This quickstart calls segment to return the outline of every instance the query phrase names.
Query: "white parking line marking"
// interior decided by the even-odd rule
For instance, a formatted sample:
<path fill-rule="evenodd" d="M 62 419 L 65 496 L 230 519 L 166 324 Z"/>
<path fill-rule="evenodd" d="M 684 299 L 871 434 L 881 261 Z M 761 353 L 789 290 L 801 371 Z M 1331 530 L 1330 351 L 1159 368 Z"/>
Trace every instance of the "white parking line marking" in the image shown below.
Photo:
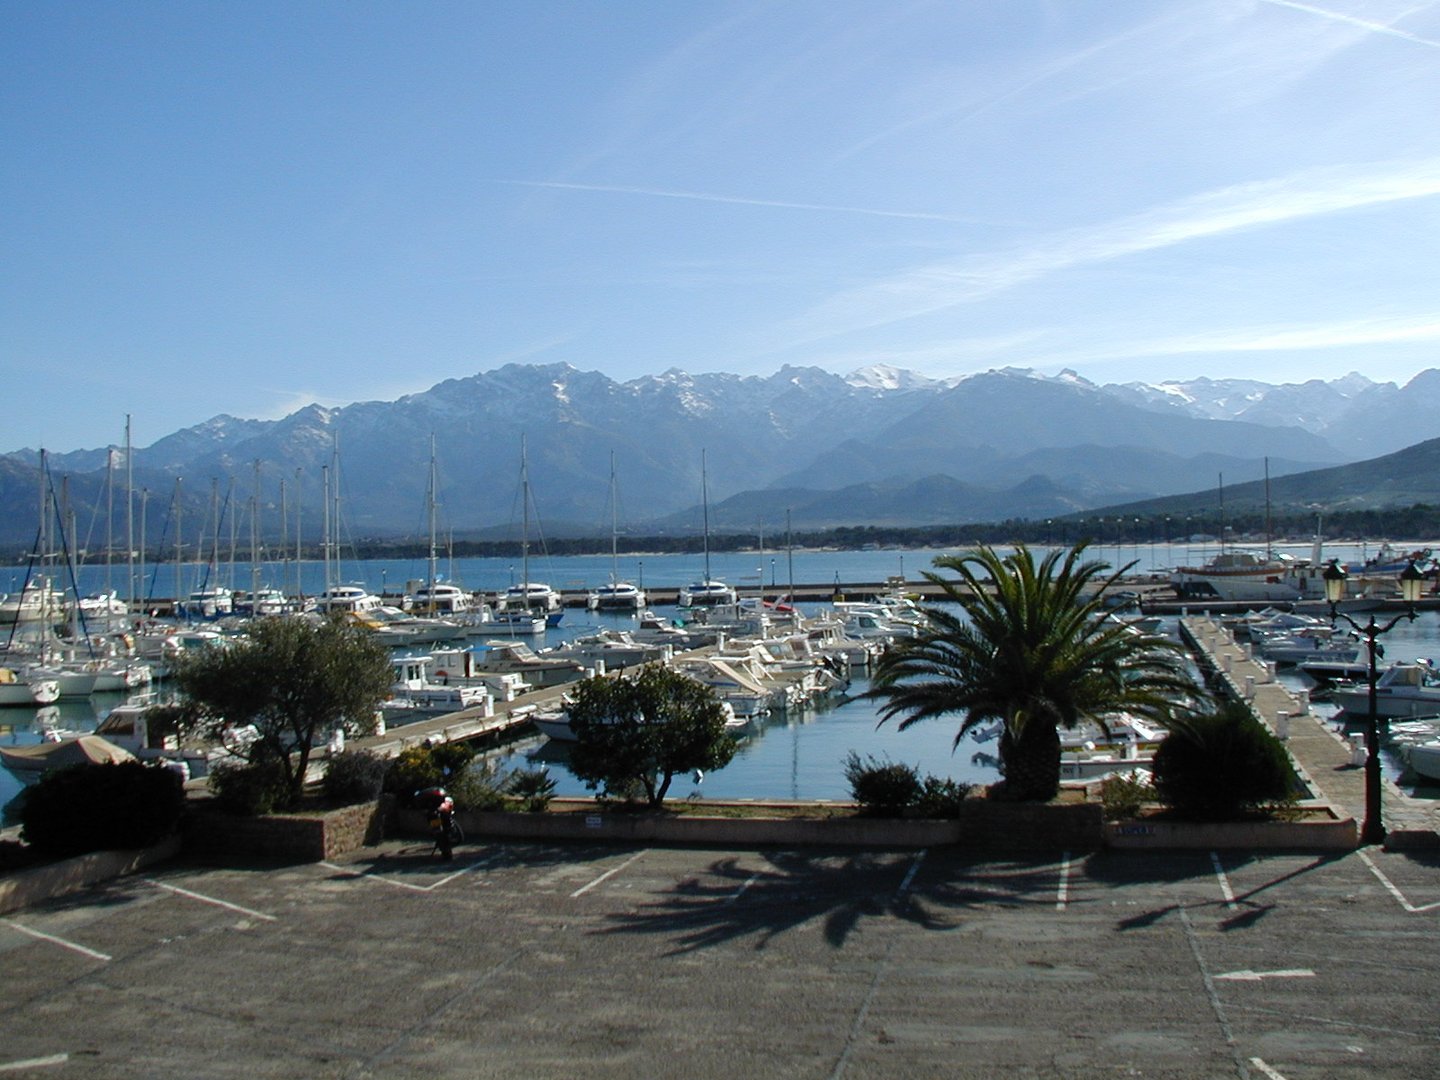
<path fill-rule="evenodd" d="M 1071 853 L 1066 851 L 1063 856 L 1060 871 L 1056 903 L 1056 910 L 1065 910 L 1068 903 L 1068 879 L 1071 869 Z"/>
<path fill-rule="evenodd" d="M 241 914 L 267 921 L 278 921 L 276 916 L 254 910 L 233 903 L 208 896 L 152 879 L 144 879 L 146 884 L 204 903 L 234 911 Z"/>
<path fill-rule="evenodd" d="M 1304 978 L 1315 977 L 1315 971 L 1308 969 L 1284 969 L 1258 972 L 1246 969 L 1235 971 L 1212 976 L 1216 980 L 1256 982 L 1269 978 Z"/>
<path fill-rule="evenodd" d="M 927 853 L 928 849 L 921 849 L 917 854 L 899 887 L 896 894 L 896 899 L 903 897 L 908 891 L 919 868 Z"/>
<path fill-rule="evenodd" d="M 486 858 L 467 865 L 430 884 L 421 886 L 365 871 L 357 872 L 352 869 L 323 860 L 318 865 L 346 875 L 354 879 L 368 879 L 395 887 L 417 892 L 430 892 L 464 875 L 489 864 L 493 860 Z"/>
<path fill-rule="evenodd" d="M 626 868 L 642 856 L 647 853 L 648 849 L 643 849 L 633 855 L 623 863 L 607 871 L 588 883 L 570 894 L 570 898 L 577 898 Z"/>
<path fill-rule="evenodd" d="M 101 961 L 109 961 L 113 959 L 109 954 L 97 951 L 59 937 L 42 932 L 22 925 L 7 918 L 0 919 L 0 923 L 28 936 L 49 942 Z"/>
<path fill-rule="evenodd" d="M 1366 851 L 1360 849 L 1358 853 L 1360 857 L 1384 886 L 1408 913 L 1419 913 L 1440 908 L 1440 901 L 1423 905 L 1414 905 L 1408 900 L 1397 886 L 1393 884 L 1372 860 Z"/>
<path fill-rule="evenodd" d="M 21 1060 L 0 1064 L 0 1072 L 10 1072 L 39 1067 L 64 1064 L 68 1061 L 68 1054 L 61 1053 L 45 1057 Z"/>
<path fill-rule="evenodd" d="M 1236 905 L 1234 894 L 1218 854 L 1212 851 L 1210 857 L 1215 874 L 1219 881 L 1222 893 L 1227 909 L 1234 909 Z"/>
<path fill-rule="evenodd" d="M 759 872 L 751 874 L 749 878 L 733 893 L 725 899 L 724 904 L 728 905 L 737 901 L 740 897 L 760 876 Z"/>
<path fill-rule="evenodd" d="M 1260 1071 L 1270 1080 L 1287 1080 L 1284 1076 L 1267 1064 L 1260 1057 L 1253 1057 L 1249 1059 L 1251 1065 Z"/>

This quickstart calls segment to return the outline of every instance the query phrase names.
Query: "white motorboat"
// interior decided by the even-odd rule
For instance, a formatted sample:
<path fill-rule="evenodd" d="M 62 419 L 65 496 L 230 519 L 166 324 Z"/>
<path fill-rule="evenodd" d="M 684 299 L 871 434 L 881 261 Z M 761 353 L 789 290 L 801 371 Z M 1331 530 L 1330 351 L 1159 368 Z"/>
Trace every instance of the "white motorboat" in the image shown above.
<path fill-rule="evenodd" d="M 51 586 L 48 580 L 28 582 L 18 595 L 0 595 L 0 624 L 51 622 L 58 622 L 64 618 L 63 596 Z"/>
<path fill-rule="evenodd" d="M 434 663 L 433 656 L 394 657 L 391 664 L 395 671 L 395 679 L 391 687 L 391 701 L 408 713 L 416 710 L 428 713 L 441 714 L 480 709 L 482 715 L 488 716 L 493 714 L 493 698 L 484 685 L 463 685 L 457 680 L 436 681 L 429 676 Z"/>
<path fill-rule="evenodd" d="M 484 633 L 532 636 L 543 634 L 547 627 L 547 618 L 527 609 L 496 610 L 488 623 L 484 624 L 481 629 Z"/>
<path fill-rule="evenodd" d="M 484 649 L 471 650 L 471 671 L 476 675 L 493 672 L 520 674 L 525 682 L 535 687 L 549 687 L 579 680 L 589 673 L 584 665 L 573 659 L 538 654 L 523 642 L 515 641 L 491 640 Z"/>
<path fill-rule="evenodd" d="M 1382 718 L 1410 718 L 1440 714 L 1440 674 L 1429 660 L 1395 662 L 1377 677 L 1375 701 L 1376 715 Z M 1331 699 L 1351 717 L 1363 717 L 1369 714 L 1368 684 L 1361 682 L 1336 683 Z"/>
<path fill-rule="evenodd" d="M 209 587 L 192 591 L 179 605 L 179 614 L 187 618 L 211 619 L 230 614 L 234 611 L 234 598 L 231 590 L 224 587 Z"/>
<path fill-rule="evenodd" d="M 382 600 L 360 585 L 334 585 L 324 591 L 316 598 L 315 609 L 322 614 L 337 613 L 365 613 L 381 606 Z"/>
<path fill-rule="evenodd" d="M 451 583 L 436 582 L 432 584 L 416 583 L 407 591 L 403 607 L 411 613 L 421 613 L 448 618 L 457 615 L 465 615 L 478 611 L 480 606 L 476 602 L 474 596 L 460 587 Z"/>

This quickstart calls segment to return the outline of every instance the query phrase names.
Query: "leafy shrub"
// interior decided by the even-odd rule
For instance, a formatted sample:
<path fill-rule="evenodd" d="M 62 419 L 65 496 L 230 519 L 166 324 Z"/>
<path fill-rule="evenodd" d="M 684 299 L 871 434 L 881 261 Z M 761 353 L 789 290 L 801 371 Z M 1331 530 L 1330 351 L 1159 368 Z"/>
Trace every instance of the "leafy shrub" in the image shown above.
<path fill-rule="evenodd" d="M 341 806 L 374 801 L 381 792 L 390 764 L 389 760 L 369 750 L 357 749 L 344 751 L 329 758 L 323 781 L 324 792 L 329 800 Z"/>
<path fill-rule="evenodd" d="M 186 805 L 182 779 L 176 772 L 164 767 L 128 762 L 117 764 L 82 764 L 47 774 L 29 790 L 21 810 L 22 838 L 36 849 L 49 855 L 68 855 L 97 850 L 128 849 L 150 846 L 174 832 Z"/>
<path fill-rule="evenodd" d="M 506 804 L 504 781 L 493 764 L 487 761 L 473 761 L 444 780 L 443 784 L 453 797 L 458 808 L 470 810 L 495 810 L 504 808 Z"/>
<path fill-rule="evenodd" d="M 853 749 L 845 760 L 844 773 L 853 798 L 865 812 L 881 816 L 900 816 L 920 799 L 922 789 L 922 782 L 915 767 L 868 755 L 863 758 Z"/>
<path fill-rule="evenodd" d="M 264 815 L 288 803 L 289 787 L 285 773 L 279 762 L 267 759 L 262 759 L 252 763 L 223 763 L 210 770 L 209 785 L 218 806 L 230 813 L 247 816 Z"/>
<path fill-rule="evenodd" d="M 1293 801 L 1300 784 L 1283 745 L 1244 706 L 1230 705 L 1210 713 L 1196 714 L 1173 723 L 1171 732 L 1157 749 L 1153 768 L 1159 800 L 1182 815 L 1202 820 L 1227 820 L 1266 810 L 1269 804 Z"/>
<path fill-rule="evenodd" d="M 950 778 L 942 778 L 927 774 L 924 778 L 918 798 L 912 808 L 913 816 L 930 819 L 954 819 L 960 816 L 961 806 L 969 795 L 970 785 L 959 783 Z"/>
<path fill-rule="evenodd" d="M 1159 801 L 1155 786 L 1141 774 L 1132 772 L 1113 774 L 1102 781 L 1099 787 L 1103 815 L 1106 820 L 1123 820 L 1137 817 L 1144 804 Z"/>
<path fill-rule="evenodd" d="M 403 805 L 409 805 L 416 791 L 431 787 L 444 786 L 454 794 L 475 753 L 474 749 L 463 743 L 446 743 L 434 746 L 421 745 L 404 749 L 391 763 L 384 779 L 383 790 L 394 793 Z"/>
<path fill-rule="evenodd" d="M 553 797 L 557 784 L 544 767 L 538 768 L 518 769 L 511 773 L 505 783 L 505 792 L 519 800 L 522 809 L 529 812 L 537 812 L 545 810 Z"/>

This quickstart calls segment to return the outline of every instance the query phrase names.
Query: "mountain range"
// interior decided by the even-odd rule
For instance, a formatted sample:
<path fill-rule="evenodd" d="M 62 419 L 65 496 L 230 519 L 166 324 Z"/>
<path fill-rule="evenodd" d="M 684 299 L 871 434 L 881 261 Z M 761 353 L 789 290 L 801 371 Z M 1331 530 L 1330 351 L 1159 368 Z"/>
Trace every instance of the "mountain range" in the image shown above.
<path fill-rule="evenodd" d="M 1053 377 L 1011 368 L 940 380 L 882 365 L 841 376 L 821 369 L 788 367 L 766 377 L 669 371 L 622 382 L 568 365 L 510 364 L 394 400 L 305 408 L 274 422 L 221 416 L 132 449 L 132 483 L 145 493 L 145 531 L 152 544 L 179 513 L 185 537 L 236 528 L 246 537 L 252 516 L 267 539 L 279 536 L 282 508 L 290 536 L 298 518 L 307 541 L 318 541 L 329 490 L 347 539 L 422 537 L 429 526 L 431 460 L 437 521 L 454 538 L 519 534 L 521 445 L 524 439 L 535 535 L 608 535 L 612 521 L 611 454 L 616 462 L 614 517 L 630 534 L 698 533 L 707 510 L 712 530 L 734 532 L 848 525 L 912 525 L 1047 518 L 1186 495 L 1203 503 L 1217 488 L 1351 465 L 1440 437 L 1440 370 L 1426 370 L 1401 386 L 1353 374 L 1337 380 L 1274 385 L 1245 379 L 1098 385 L 1069 370 Z M 107 508 L 123 506 L 124 450 L 114 445 L 45 456 L 53 488 L 61 477 L 80 540 L 95 545 Z M 24 448 L 0 456 L 0 543 L 24 547 L 36 533 L 39 451 Z M 1413 497 L 1418 483 L 1360 468 L 1349 506 Z"/>

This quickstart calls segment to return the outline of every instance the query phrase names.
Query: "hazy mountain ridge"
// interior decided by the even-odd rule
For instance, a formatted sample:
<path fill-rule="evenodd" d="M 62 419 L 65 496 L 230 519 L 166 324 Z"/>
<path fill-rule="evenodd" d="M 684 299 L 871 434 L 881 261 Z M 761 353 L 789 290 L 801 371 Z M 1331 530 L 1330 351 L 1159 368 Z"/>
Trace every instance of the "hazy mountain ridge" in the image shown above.
<path fill-rule="evenodd" d="M 1358 376 L 1275 386 L 1253 381 L 1197 379 L 1186 383 L 1098 385 L 1069 370 L 1051 378 L 1020 368 L 942 380 L 881 365 L 842 376 L 814 367 L 786 367 L 766 377 L 672 370 L 623 382 L 565 364 L 504 366 L 442 383 L 394 401 L 368 401 L 333 409 L 312 405 L 274 422 L 219 416 L 134 450 L 135 485 L 168 500 L 179 481 L 188 535 L 209 512 L 212 477 L 231 506 L 258 504 L 263 531 L 277 531 L 283 480 L 288 516 L 301 515 L 307 533 L 318 535 L 324 484 L 339 486 L 347 528 L 357 536 L 414 535 L 423 528 L 432 436 L 438 469 L 440 518 L 457 535 L 519 522 L 518 484 L 521 438 L 525 436 L 534 504 L 544 519 L 603 534 L 609 527 L 609 460 L 616 454 L 622 522 L 630 529 L 698 530 L 702 450 L 716 529 L 777 528 L 789 506 L 795 526 L 926 523 L 1057 516 L 1114 504 L 1212 488 L 1221 472 L 1229 483 L 1272 477 L 1352 461 L 1440 435 L 1440 371 L 1426 371 L 1402 387 Z M 0 505 L 15 508 L 0 533 L 8 543 L 26 542 L 35 529 L 34 451 L 0 455 Z M 48 455 L 52 475 L 67 475 L 75 504 L 97 506 L 110 447 Z"/>

